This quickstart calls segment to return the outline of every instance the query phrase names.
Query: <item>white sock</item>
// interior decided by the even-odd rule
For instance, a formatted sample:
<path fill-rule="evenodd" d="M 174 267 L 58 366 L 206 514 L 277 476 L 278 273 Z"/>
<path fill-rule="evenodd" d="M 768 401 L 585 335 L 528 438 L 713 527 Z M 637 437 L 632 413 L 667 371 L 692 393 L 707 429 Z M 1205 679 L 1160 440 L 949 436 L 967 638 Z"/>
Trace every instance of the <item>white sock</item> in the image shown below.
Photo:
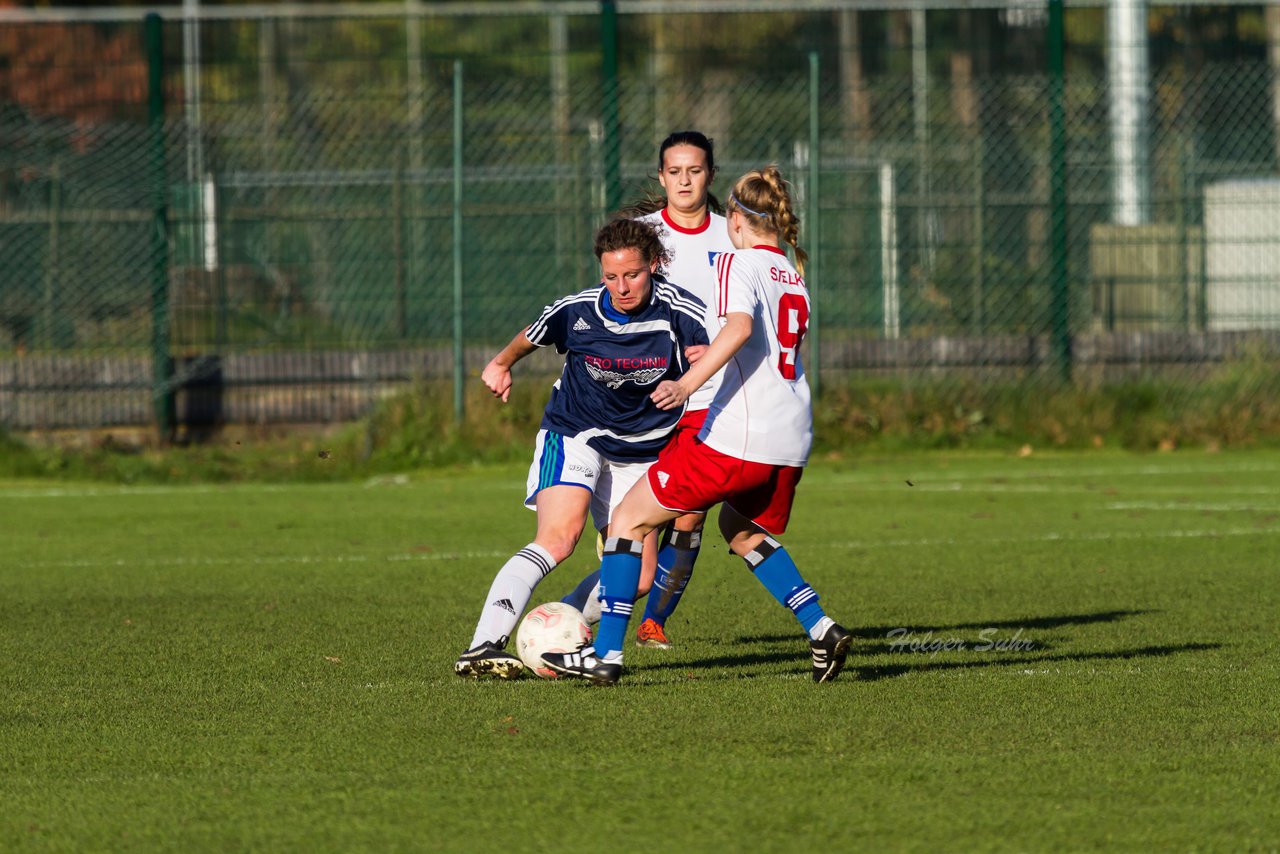
<path fill-rule="evenodd" d="M 485 642 L 493 642 L 504 645 L 508 642 L 537 585 L 556 565 L 550 554 L 536 543 L 530 543 L 510 558 L 498 572 L 489 590 L 469 650 Z"/>
<path fill-rule="evenodd" d="M 809 632 L 811 640 L 819 640 L 834 623 L 830 617 L 824 616 L 814 626 Z"/>
<path fill-rule="evenodd" d="M 583 615 L 588 623 L 593 625 L 599 622 L 601 618 L 602 608 L 600 597 L 601 588 L 598 584 L 588 597 L 582 610 Z"/>

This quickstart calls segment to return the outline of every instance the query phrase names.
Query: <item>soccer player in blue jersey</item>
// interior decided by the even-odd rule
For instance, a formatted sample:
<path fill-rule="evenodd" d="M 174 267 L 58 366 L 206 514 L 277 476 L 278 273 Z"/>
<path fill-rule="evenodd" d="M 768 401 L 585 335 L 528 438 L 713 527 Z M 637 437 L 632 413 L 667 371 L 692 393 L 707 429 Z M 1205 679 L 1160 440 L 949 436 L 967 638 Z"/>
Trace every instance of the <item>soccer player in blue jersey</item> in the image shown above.
<path fill-rule="evenodd" d="M 785 179 L 774 165 L 747 173 L 736 182 L 727 206 L 728 233 L 736 250 L 717 257 L 716 311 L 723 324 L 703 358 L 678 380 L 660 383 L 651 396 L 660 409 L 678 409 L 720 368 L 725 373 L 700 433 L 692 443 L 671 443 L 613 511 L 601 565 L 602 616 L 594 645 L 569 653 L 544 653 L 541 660 L 556 673 L 605 685 L 615 684 L 621 675 L 624 639 L 639 585 L 641 543 L 650 532 L 681 514 L 703 510 L 722 501 L 718 525 L 731 551 L 742 558 L 753 575 L 798 620 L 808 637 L 815 682 L 834 680 L 843 668 L 853 636 L 825 613 L 813 588 L 805 581 L 786 549 L 775 537 L 785 531 L 812 441 L 811 397 L 799 351 L 810 316 L 810 299 L 803 275 L 805 255 L 798 247 L 799 224 Z M 782 245 L 791 246 L 797 261 L 793 266 Z"/>
<path fill-rule="evenodd" d="M 646 200 L 632 207 L 628 213 L 656 227 L 667 257 L 661 269 L 666 278 L 712 307 L 716 291 L 715 258 L 733 249 L 719 205 L 710 192 L 710 184 L 716 172 L 713 141 L 698 131 L 686 130 L 669 134 L 658 147 L 658 182 L 665 193 L 661 200 Z M 678 516 L 667 530 L 658 557 L 657 571 L 636 636 L 637 646 L 664 649 L 672 647 L 664 627 L 678 605 L 690 579 L 700 548 L 705 512 Z M 687 401 L 683 417 L 672 436 L 671 443 L 691 442 L 701 429 L 723 373 L 717 373 Z M 600 620 L 600 604 L 597 592 L 599 572 L 592 572 L 563 601 L 583 611 L 591 623 Z M 709 336 L 714 336 L 720 324 L 711 307 L 703 321 Z"/>
<path fill-rule="evenodd" d="M 554 386 L 538 432 L 525 503 L 537 510 L 536 537 L 503 565 L 491 585 L 469 648 L 456 660 L 455 671 L 459 676 L 514 678 L 524 669 L 522 661 L 504 649 L 538 582 L 571 555 L 584 528 L 588 510 L 601 530 L 606 526 L 612 507 L 644 474 L 679 422 L 683 408 L 661 409 L 649 397 L 660 382 L 681 376 L 707 346 L 703 303 L 654 274 L 663 257 L 663 246 L 652 225 L 624 219 L 608 223 L 596 234 L 594 250 L 601 267 L 602 284 L 555 301 L 486 365 L 481 378 L 494 395 L 506 402 L 512 385 L 511 366 L 540 347 L 553 346 L 566 356 L 562 373 Z"/>

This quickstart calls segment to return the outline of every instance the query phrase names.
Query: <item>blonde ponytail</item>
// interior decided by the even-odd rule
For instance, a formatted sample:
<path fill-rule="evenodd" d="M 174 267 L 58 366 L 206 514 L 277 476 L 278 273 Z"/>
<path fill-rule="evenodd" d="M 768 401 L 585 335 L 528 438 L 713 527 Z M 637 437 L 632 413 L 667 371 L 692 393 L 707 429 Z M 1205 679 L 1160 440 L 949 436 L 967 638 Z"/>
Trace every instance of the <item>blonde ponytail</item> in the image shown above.
<path fill-rule="evenodd" d="M 797 271 L 803 276 L 808 254 L 798 246 L 799 230 L 799 220 L 794 211 L 788 184 L 775 164 L 771 164 L 760 170 L 752 170 L 741 177 L 735 184 L 726 207 L 726 214 L 735 209 L 749 218 L 757 229 L 774 233 L 783 241 L 792 247 L 795 257 Z"/>

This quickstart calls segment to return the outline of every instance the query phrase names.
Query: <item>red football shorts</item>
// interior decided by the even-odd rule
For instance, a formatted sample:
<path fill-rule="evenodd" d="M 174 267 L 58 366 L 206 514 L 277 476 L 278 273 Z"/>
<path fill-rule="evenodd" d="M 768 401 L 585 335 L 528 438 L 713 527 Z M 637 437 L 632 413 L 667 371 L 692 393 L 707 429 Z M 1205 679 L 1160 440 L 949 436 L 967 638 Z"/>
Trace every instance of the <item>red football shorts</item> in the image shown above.
<path fill-rule="evenodd" d="M 743 460 L 723 454 L 709 447 L 692 435 L 684 442 L 678 433 L 648 470 L 649 485 L 658 503 L 667 509 L 685 512 L 702 512 L 721 501 L 774 536 L 783 534 L 787 526 L 797 486 L 803 474 L 803 467 L 777 465 Z"/>
<path fill-rule="evenodd" d="M 676 426 L 662 453 L 669 453 L 678 448 L 687 445 L 693 445 L 704 424 L 709 411 L 708 409 L 699 409 L 701 410 L 686 411 Z"/>

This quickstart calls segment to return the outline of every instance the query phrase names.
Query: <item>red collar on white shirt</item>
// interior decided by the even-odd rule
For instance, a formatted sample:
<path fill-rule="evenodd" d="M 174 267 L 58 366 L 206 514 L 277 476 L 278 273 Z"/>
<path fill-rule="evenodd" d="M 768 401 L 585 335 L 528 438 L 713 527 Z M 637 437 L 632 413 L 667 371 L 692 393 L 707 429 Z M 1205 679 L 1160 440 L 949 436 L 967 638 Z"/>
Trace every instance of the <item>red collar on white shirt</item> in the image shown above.
<path fill-rule="evenodd" d="M 666 224 L 677 232 L 693 235 L 700 234 L 706 231 L 710 225 L 710 212 L 705 213 L 703 222 L 699 226 L 692 228 L 683 227 L 672 220 L 668 213 L 668 210 L 664 207 L 661 212 L 661 216 Z"/>

